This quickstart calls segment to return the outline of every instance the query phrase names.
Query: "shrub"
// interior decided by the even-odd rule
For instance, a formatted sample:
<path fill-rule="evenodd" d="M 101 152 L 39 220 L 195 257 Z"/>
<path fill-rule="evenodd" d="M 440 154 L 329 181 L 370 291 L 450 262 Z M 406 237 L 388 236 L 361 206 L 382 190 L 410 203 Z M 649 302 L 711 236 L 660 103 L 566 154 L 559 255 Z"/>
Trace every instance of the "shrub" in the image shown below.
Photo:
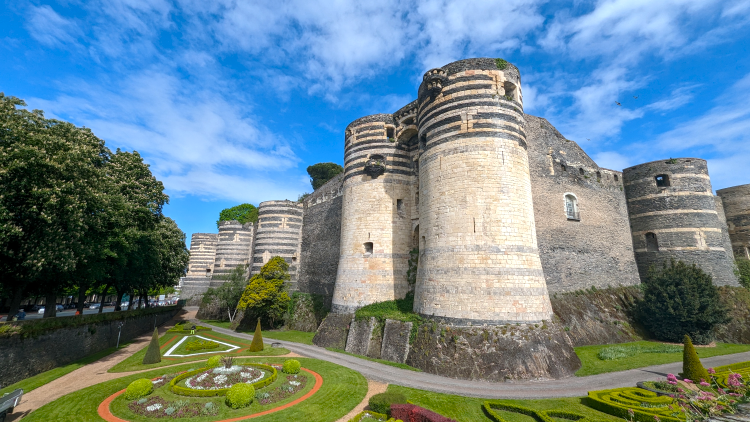
<path fill-rule="evenodd" d="M 132 400 L 139 399 L 148 395 L 153 392 L 153 383 L 148 379 L 142 378 L 134 381 L 129 384 L 124 395 L 125 399 Z"/>
<path fill-rule="evenodd" d="M 264 347 L 261 331 L 261 325 L 260 318 L 258 318 L 255 333 L 254 333 L 252 342 L 248 350 L 251 352 L 263 351 Z"/>
<path fill-rule="evenodd" d="M 641 323 L 658 339 L 676 343 L 682 341 L 682 337 L 687 334 L 698 344 L 707 344 L 713 340 L 712 330 L 715 325 L 729 322 L 728 311 L 721 302 L 718 290 L 712 283 L 712 278 L 694 264 L 690 266 L 681 261 L 671 261 L 668 267 L 665 261 L 662 270 L 657 270 L 652 265 L 643 284 L 644 298 L 638 305 L 638 317 Z"/>
<path fill-rule="evenodd" d="M 625 419 L 640 422 L 654 422 L 657 416 L 661 422 L 685 422 L 673 398 L 665 396 L 658 396 L 657 394 L 644 389 L 628 387 L 608 390 L 592 391 L 588 392 L 588 406 L 605 413 Z M 673 409 L 668 408 L 672 405 Z"/>
<path fill-rule="evenodd" d="M 159 340 L 158 330 L 159 329 L 155 328 L 153 333 L 152 338 L 142 362 L 144 364 L 153 364 L 161 362 L 161 356 Z"/>
<path fill-rule="evenodd" d="M 683 357 L 683 369 L 682 376 L 697 383 L 702 380 L 709 381 L 710 379 L 708 372 L 703 366 L 699 359 L 689 336 L 685 335 L 683 340 L 684 344 Z"/>
<path fill-rule="evenodd" d="M 386 392 L 373 395 L 369 400 L 369 408 L 374 412 L 385 414 L 390 417 L 392 404 L 407 404 L 406 398 L 403 394 Z"/>
<path fill-rule="evenodd" d="M 213 341 L 195 340 L 196 341 L 191 341 L 187 343 L 186 348 L 187 351 L 193 351 L 209 349 L 214 349 L 219 347 L 218 343 Z"/>
<path fill-rule="evenodd" d="M 414 422 L 457 422 L 454 420 L 424 408 L 411 404 L 395 404 L 391 406 L 391 417 L 400 420 Z"/>
<path fill-rule="evenodd" d="M 385 421 L 389 417 L 386 415 L 373 412 L 369 411 L 363 411 L 358 414 L 352 419 L 348 422 L 357 422 L 373 420 Z M 392 422 L 392 420 L 387 421 Z"/>
<path fill-rule="evenodd" d="M 239 383 L 234 385 L 227 391 L 226 398 L 227 405 L 235 409 L 245 407 L 251 404 L 255 395 L 255 390 L 252 385 L 244 383 Z"/>
<path fill-rule="evenodd" d="M 207 361 L 207 367 L 211 368 L 220 366 L 221 360 L 223 356 L 211 356 Z"/>
<path fill-rule="evenodd" d="M 282 368 L 282 372 L 289 374 L 296 374 L 300 372 L 301 365 L 299 361 L 293 359 L 289 359 L 284 362 Z"/>
<path fill-rule="evenodd" d="M 736 261 L 737 269 L 737 274 L 740 282 L 743 287 L 750 289 L 750 260 L 742 258 L 738 258 Z"/>
<path fill-rule="evenodd" d="M 286 291 L 285 283 L 290 279 L 289 266 L 281 256 L 274 256 L 261 269 L 259 274 L 255 274 L 247 284 L 236 309 L 243 312 L 245 316 L 252 315 L 263 318 L 272 328 L 277 321 L 282 321 L 291 299 Z"/>

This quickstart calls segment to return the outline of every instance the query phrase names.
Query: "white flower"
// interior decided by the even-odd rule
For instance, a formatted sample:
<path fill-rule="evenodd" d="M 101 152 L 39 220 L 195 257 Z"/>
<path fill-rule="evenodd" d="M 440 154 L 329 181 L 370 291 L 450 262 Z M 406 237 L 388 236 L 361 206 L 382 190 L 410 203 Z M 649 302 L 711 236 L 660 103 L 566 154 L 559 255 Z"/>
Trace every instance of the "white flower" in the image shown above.
<path fill-rule="evenodd" d="M 227 380 L 227 376 L 225 375 L 216 375 L 218 376 L 214 377 L 214 383 L 218 385 L 224 384 Z"/>
<path fill-rule="evenodd" d="M 155 380 L 152 380 L 152 384 L 157 384 L 164 381 L 163 379 L 159 379 Z"/>
<path fill-rule="evenodd" d="M 162 406 L 162 404 L 157 403 L 152 405 L 151 405 L 146 408 L 147 411 L 154 411 L 160 409 Z"/>
<path fill-rule="evenodd" d="M 301 383 L 297 381 L 291 381 L 288 383 L 294 386 L 299 386 Z"/>

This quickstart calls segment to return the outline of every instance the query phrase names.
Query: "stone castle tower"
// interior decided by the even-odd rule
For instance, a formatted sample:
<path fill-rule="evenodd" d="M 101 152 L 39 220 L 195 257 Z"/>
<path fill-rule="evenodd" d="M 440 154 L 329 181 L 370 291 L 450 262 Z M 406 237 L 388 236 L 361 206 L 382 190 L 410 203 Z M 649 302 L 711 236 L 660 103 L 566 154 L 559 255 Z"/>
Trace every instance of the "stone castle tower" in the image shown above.
<path fill-rule="evenodd" d="M 255 242 L 253 249 L 253 256 L 251 274 L 259 273 L 263 265 L 275 256 L 280 256 L 285 259 L 290 266 L 289 270 L 291 277 L 289 289 L 296 289 L 299 258 L 300 241 L 302 226 L 302 213 L 303 203 L 288 201 L 268 201 L 260 203 L 258 209 L 259 220 Z"/>
<path fill-rule="evenodd" d="M 731 242 L 732 248 L 736 257 L 741 258 L 750 259 L 750 184 L 747 184 L 719 190 L 716 192 L 722 201 Z"/>
<path fill-rule="evenodd" d="M 650 266 L 658 266 L 672 258 L 696 264 L 713 276 L 714 283 L 720 285 L 737 285 L 737 279 L 734 273 L 734 263 L 722 205 L 713 194 L 706 161 L 694 158 L 683 158 L 651 162 L 628 168 L 623 171 L 624 182 L 636 259 L 641 277 L 645 277 Z"/>

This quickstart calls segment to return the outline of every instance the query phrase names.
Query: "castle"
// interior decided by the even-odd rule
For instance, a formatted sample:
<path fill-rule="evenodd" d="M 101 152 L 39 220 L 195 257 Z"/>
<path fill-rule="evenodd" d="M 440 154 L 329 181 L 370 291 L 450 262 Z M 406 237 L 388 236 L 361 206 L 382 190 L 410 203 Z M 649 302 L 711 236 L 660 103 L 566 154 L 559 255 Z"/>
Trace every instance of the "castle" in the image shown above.
<path fill-rule="evenodd" d="M 524 114 L 521 75 L 516 67 L 502 59 L 466 59 L 426 72 L 415 100 L 393 114 L 378 114 L 357 119 L 345 129 L 344 171 L 301 202 L 271 201 L 260 203 L 258 225 L 222 221 L 217 234 L 193 234 L 188 275 L 182 280 L 182 298 L 197 298 L 239 264 L 249 264 L 253 274 L 273 256 L 281 256 L 289 263 L 292 276 L 289 289 L 326 296 L 334 313 L 349 313 L 367 304 L 400 298 L 414 290 L 414 312 L 458 326 L 551 320 L 550 293 L 639 284 L 651 264 L 659 265 L 672 257 L 699 265 L 719 285 L 738 285 L 733 255 L 750 258 L 750 184 L 720 190 L 714 197 L 705 160 L 691 158 L 667 159 L 630 167 L 621 172 L 599 167 L 575 142 L 565 139 L 547 120 Z"/>

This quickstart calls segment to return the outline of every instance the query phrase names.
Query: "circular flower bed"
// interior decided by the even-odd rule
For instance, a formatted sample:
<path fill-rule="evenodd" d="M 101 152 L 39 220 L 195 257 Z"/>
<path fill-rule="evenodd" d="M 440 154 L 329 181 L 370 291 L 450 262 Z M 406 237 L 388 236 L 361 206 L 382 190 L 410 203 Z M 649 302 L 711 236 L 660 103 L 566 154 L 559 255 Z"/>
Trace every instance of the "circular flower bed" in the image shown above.
<path fill-rule="evenodd" d="M 278 375 L 277 369 L 269 365 L 257 364 L 245 364 L 241 365 L 233 365 L 228 368 L 224 367 L 204 368 L 182 374 L 171 380 L 169 385 L 171 391 L 178 395 L 200 397 L 221 396 L 225 395 L 231 386 L 238 383 L 246 383 L 252 385 L 256 390 L 264 387 L 274 382 Z"/>

